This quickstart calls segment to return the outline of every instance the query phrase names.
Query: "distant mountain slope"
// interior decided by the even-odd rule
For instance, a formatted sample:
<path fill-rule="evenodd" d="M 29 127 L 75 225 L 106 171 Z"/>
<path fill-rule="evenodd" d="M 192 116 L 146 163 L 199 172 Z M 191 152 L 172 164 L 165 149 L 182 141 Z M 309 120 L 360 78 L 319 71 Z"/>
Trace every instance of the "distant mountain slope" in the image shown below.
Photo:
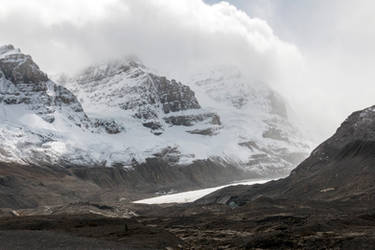
<path fill-rule="evenodd" d="M 122 59 L 92 66 L 73 77 L 61 77 L 56 80 L 67 87 L 77 95 L 84 108 L 91 118 L 115 120 L 124 127 L 124 139 L 137 161 L 142 161 L 142 157 L 150 156 L 149 152 L 154 152 L 158 149 L 175 159 L 180 164 L 187 164 L 199 159 L 209 159 L 220 162 L 225 162 L 245 169 L 257 175 L 266 176 L 284 176 L 307 155 L 309 147 L 288 120 L 286 108 L 283 99 L 263 84 L 252 85 L 235 70 L 221 70 L 195 76 L 192 81 L 187 81 L 188 86 L 160 76 L 135 59 Z"/>
<path fill-rule="evenodd" d="M 273 181 L 264 185 L 233 187 L 221 190 L 201 199 L 198 203 L 228 203 L 233 202 L 240 204 L 249 202 L 263 196 L 280 199 L 284 198 L 298 200 L 349 201 L 361 201 L 370 202 L 375 200 L 375 187 L 374 183 L 375 175 L 375 128 L 375 106 L 354 113 L 347 118 L 338 129 L 334 135 L 315 149 L 310 156 L 295 169 L 291 173 L 289 177 L 277 181 Z"/>
<path fill-rule="evenodd" d="M 1 196 L 4 202 L 1 206 L 18 207 L 36 206 L 40 204 L 66 202 L 65 193 L 72 193 L 67 196 L 77 200 L 84 199 L 101 200 L 97 192 L 115 193 L 108 198 L 117 201 L 121 198 L 114 194 L 122 193 L 129 198 L 140 195 L 208 187 L 225 184 L 240 179 L 285 176 L 304 155 L 308 149 L 288 119 L 283 101 L 265 85 L 254 86 L 230 71 L 221 71 L 219 77 L 210 73 L 199 77 L 185 85 L 152 72 L 138 61 L 126 59 L 89 67 L 76 77 L 60 78 L 58 82 L 66 86 L 58 85 L 42 72 L 32 58 L 10 45 L 0 47 L 0 176 Z M 44 192 L 49 197 L 46 202 L 39 197 Z M 80 189 L 87 190 L 81 194 Z"/>
<path fill-rule="evenodd" d="M 285 175 L 297 164 L 301 162 L 306 157 L 309 150 L 309 145 L 297 128 L 289 119 L 286 105 L 284 100 L 264 83 L 259 82 L 255 82 L 248 78 L 239 69 L 232 67 L 220 67 L 208 72 L 195 76 L 189 85 L 191 85 L 202 105 L 206 107 L 220 115 L 223 125 L 222 134 L 232 138 L 226 141 L 230 142 L 233 152 L 241 152 L 243 156 L 241 160 L 248 169 L 258 168 L 265 172 L 276 171 L 284 171 Z"/>

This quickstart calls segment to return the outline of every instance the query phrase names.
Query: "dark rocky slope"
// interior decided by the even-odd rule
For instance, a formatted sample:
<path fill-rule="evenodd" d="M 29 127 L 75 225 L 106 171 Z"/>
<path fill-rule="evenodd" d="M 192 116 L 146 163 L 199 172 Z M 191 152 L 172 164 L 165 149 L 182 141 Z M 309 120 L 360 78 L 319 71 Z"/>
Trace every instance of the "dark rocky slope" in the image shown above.
<path fill-rule="evenodd" d="M 333 136 L 316 148 L 309 157 L 296 168 L 287 178 L 273 181 L 263 185 L 230 187 L 219 191 L 201 199 L 198 203 L 202 204 L 215 203 L 224 203 L 229 204 L 233 202 L 237 204 L 243 204 L 255 200 L 260 197 L 265 197 L 282 199 L 332 201 L 367 201 L 371 202 L 375 200 L 375 107 L 371 107 L 364 110 L 356 112 L 349 116 L 343 123 Z"/>
<path fill-rule="evenodd" d="M 158 193 L 190 190 L 214 186 L 231 182 L 240 178 L 254 177 L 249 173 L 237 168 L 209 161 L 197 161 L 186 167 L 171 166 L 168 162 L 155 158 L 148 160 L 144 163 L 137 166 L 132 170 L 128 170 L 121 167 L 106 168 L 102 167 L 94 167 L 90 168 L 82 167 L 63 168 L 52 166 L 23 165 L 6 163 L 0 163 L 0 208 L 9 208 L 16 209 L 61 204 L 84 201 L 114 203 L 119 201 L 126 202 L 152 196 Z"/>

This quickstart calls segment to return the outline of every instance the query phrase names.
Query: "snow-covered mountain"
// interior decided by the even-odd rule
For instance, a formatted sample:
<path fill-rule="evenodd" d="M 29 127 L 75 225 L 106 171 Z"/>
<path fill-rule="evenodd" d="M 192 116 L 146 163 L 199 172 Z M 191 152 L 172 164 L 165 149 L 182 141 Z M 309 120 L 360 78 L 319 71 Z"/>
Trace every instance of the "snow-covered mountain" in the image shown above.
<path fill-rule="evenodd" d="M 274 171 L 281 171 L 292 168 L 296 164 L 303 160 L 309 150 L 309 144 L 304 138 L 297 128 L 289 121 L 287 107 L 283 99 L 263 82 L 254 82 L 250 79 L 238 69 L 234 67 L 225 66 L 194 76 L 189 84 L 195 92 L 201 104 L 212 112 L 219 114 L 223 125 L 221 132 L 222 142 L 227 145 L 224 151 L 228 157 L 240 160 L 242 166 L 253 171 L 264 172 L 265 175 Z"/>
<path fill-rule="evenodd" d="M 0 58 L 1 102 L 7 106 L 3 106 L 3 114 L 6 121 L 6 109 L 10 107 L 17 107 L 28 110 L 31 113 L 35 114 L 41 119 L 48 123 L 54 123 L 59 115 L 65 116 L 67 122 L 85 128 L 89 128 L 89 120 L 75 96 L 65 88 L 54 83 L 48 79 L 47 75 L 43 73 L 33 61 L 31 57 L 23 54 L 12 45 L 0 47 Z"/>
<path fill-rule="evenodd" d="M 283 100 L 265 84 L 249 82 L 243 74 L 235 68 L 227 67 L 196 75 L 184 85 L 176 81 L 160 76 L 135 59 L 124 59 L 89 67 L 75 77 L 60 77 L 59 82 L 76 94 L 90 117 L 113 119 L 119 122 L 125 129 L 124 136 L 130 151 L 139 156 L 138 160 L 154 155 L 158 150 L 167 155 L 172 155 L 179 164 L 187 164 L 198 159 L 212 159 L 226 162 L 263 175 L 285 175 L 308 154 L 309 148 L 298 131 L 288 120 L 287 110 Z"/>
<path fill-rule="evenodd" d="M 59 81 L 69 88 L 78 96 L 86 111 L 90 113 L 91 117 L 98 117 L 115 118 L 123 123 L 130 130 L 140 125 L 149 129 L 144 129 L 144 131 L 150 131 L 156 135 L 161 135 L 172 126 L 184 126 L 188 127 L 198 124 L 204 127 L 213 127 L 220 125 L 220 119 L 216 114 L 208 112 L 201 107 L 193 91 L 187 86 L 180 83 L 152 73 L 143 65 L 139 62 L 133 59 L 124 59 L 124 60 L 109 62 L 111 63 L 92 66 L 86 69 L 78 76 L 72 79 L 61 79 Z M 150 136 L 147 132 L 146 136 Z"/>
<path fill-rule="evenodd" d="M 19 49 L 15 49 L 12 45 L 9 45 L 0 47 L 0 96 L 1 106 L 0 117 L 1 121 L 0 134 L 1 139 L 0 146 L 0 159 L 4 161 L 28 162 L 51 161 L 53 157 L 57 161 L 64 145 L 60 143 L 64 133 L 70 133 L 69 130 L 76 130 L 87 131 L 93 128 L 89 119 L 83 110 L 81 105 L 73 94 L 65 88 L 52 82 L 48 78 L 33 61 L 31 57 L 23 54 Z"/>
<path fill-rule="evenodd" d="M 252 84 L 239 71 L 230 68 L 217 70 L 195 76 L 184 84 L 160 75 L 151 70 L 135 59 L 123 59 L 89 67 L 76 76 L 62 76 L 57 79 L 58 84 L 50 80 L 38 67 L 31 58 L 12 46 L 2 46 L 0 50 L 0 95 L 1 107 L 0 118 L 2 122 L 0 126 L 0 160 L 9 162 L 47 164 L 66 166 L 121 166 L 129 170 L 149 158 L 158 158 L 172 165 L 188 165 L 197 160 L 210 160 L 217 163 L 235 166 L 265 176 L 275 176 L 287 174 L 309 150 L 297 130 L 288 121 L 287 112 L 283 100 L 264 84 Z"/>

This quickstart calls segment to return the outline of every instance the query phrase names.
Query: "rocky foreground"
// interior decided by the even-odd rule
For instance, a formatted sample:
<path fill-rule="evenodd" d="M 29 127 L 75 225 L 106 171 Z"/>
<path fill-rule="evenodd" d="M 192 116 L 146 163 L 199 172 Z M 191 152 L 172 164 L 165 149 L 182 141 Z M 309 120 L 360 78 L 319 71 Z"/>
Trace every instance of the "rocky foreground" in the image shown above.
<path fill-rule="evenodd" d="M 85 203 L 78 203 L 60 207 L 40 208 L 36 210 L 3 210 L 4 217 L 0 219 L 0 237 L 2 244 L 1 249 L 371 249 L 375 242 L 375 213 L 374 204 L 369 202 L 319 202 L 315 201 L 299 202 L 288 200 L 280 200 L 265 198 L 260 198 L 250 204 L 235 208 L 225 205 L 214 205 L 202 206 L 197 204 L 160 206 L 156 205 L 124 205 L 110 206 Z"/>

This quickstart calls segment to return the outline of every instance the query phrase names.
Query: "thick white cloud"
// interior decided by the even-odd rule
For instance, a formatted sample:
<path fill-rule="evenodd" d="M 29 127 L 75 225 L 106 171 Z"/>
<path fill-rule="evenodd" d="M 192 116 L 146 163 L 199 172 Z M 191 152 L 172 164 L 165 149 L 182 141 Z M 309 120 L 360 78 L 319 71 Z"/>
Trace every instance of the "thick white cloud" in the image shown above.
<path fill-rule="evenodd" d="M 223 2 L 210 6 L 199 0 L 102 0 L 98 1 L 82 0 L 70 1 L 50 0 L 2 0 L 0 7 L 0 43 L 12 43 L 33 55 L 44 70 L 52 72 L 72 71 L 92 62 L 121 55 L 134 54 L 150 65 L 164 72 L 168 72 L 180 76 L 188 71 L 214 64 L 232 64 L 241 66 L 254 80 L 271 81 L 278 79 L 280 72 L 296 65 L 301 58 L 297 49 L 292 45 L 280 40 L 265 21 L 250 17 L 230 4 Z"/>
<path fill-rule="evenodd" d="M 47 26 L 60 23 L 65 21 L 73 23 L 77 25 L 89 22 L 93 19 L 105 18 L 109 14 L 108 10 L 111 8 L 118 7 L 116 4 L 118 0 L 97 0 L 93 1 L 87 0 L 66 0 L 62 1 L 50 0 L 2 0 L 0 6 L 0 14 L 3 20 L 5 20 L 14 13 L 20 13 L 27 16 L 28 15 L 32 16 L 36 20 L 40 20 Z"/>
<path fill-rule="evenodd" d="M 233 0 L 232 2 L 252 16 L 258 17 L 267 21 L 277 35 L 283 39 L 291 42 L 297 46 L 304 58 L 305 66 L 304 71 L 297 71 L 293 74 L 288 74 L 289 81 L 283 81 L 283 86 L 275 86 L 288 97 L 299 115 L 314 129 L 319 132 L 321 140 L 331 135 L 344 119 L 352 112 L 375 104 L 375 90 L 374 86 L 375 72 L 374 68 L 375 62 L 375 34 L 373 30 L 375 23 L 375 2 L 371 0 L 354 1 L 350 0 L 307 0 L 303 1 L 287 0 L 276 1 L 272 0 Z"/>

